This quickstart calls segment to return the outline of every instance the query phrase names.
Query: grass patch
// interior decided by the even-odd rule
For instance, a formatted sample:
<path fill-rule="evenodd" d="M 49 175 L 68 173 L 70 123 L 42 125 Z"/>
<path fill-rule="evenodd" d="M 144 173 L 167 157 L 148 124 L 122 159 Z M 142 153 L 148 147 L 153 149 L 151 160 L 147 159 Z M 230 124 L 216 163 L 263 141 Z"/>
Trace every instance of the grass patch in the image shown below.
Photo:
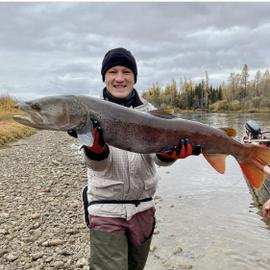
<path fill-rule="evenodd" d="M 13 120 L 12 117 L 15 114 L 21 114 L 23 113 L 19 110 L 15 108 L 16 100 L 16 99 L 7 95 L 5 96 L 0 96 L 0 145 L 3 145 L 9 142 L 11 142 L 21 138 L 24 138 L 32 135 L 37 132 L 36 131 L 35 129 L 20 124 Z"/>
<path fill-rule="evenodd" d="M 0 111 L 2 111 L 6 112 L 11 111 L 15 109 L 16 101 L 16 99 L 8 95 L 2 95 L 4 96 L 0 96 Z"/>
<path fill-rule="evenodd" d="M 36 133 L 36 130 L 30 127 L 24 126 L 10 119 L 11 120 L 4 120 L 0 121 L 0 145 L 3 145 L 9 142 L 10 142 L 23 138 L 30 136 Z"/>

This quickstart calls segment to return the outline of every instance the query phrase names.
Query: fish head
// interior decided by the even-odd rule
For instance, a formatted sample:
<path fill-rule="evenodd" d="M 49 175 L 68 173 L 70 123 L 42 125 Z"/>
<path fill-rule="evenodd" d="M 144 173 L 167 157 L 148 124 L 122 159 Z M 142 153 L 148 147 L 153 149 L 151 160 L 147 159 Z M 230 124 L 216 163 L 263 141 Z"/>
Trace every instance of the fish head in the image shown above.
<path fill-rule="evenodd" d="M 80 106 L 72 96 L 55 96 L 51 97 L 48 97 L 37 99 L 31 101 L 19 103 L 15 106 L 25 114 L 21 115 L 14 115 L 13 119 L 21 124 L 33 127 L 39 129 L 64 130 L 77 127 L 83 124 L 86 117 L 85 115 L 84 108 Z"/>

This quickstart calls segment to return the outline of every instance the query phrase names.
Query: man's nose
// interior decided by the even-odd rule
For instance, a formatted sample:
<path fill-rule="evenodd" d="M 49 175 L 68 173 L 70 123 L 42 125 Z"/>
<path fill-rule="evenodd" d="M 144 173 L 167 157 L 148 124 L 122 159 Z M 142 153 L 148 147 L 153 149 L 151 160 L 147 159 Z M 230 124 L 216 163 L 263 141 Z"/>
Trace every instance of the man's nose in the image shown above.
<path fill-rule="evenodd" d="M 124 77 L 122 73 L 120 72 L 119 71 L 116 75 L 116 78 L 114 78 L 118 81 L 123 81 L 124 79 Z"/>

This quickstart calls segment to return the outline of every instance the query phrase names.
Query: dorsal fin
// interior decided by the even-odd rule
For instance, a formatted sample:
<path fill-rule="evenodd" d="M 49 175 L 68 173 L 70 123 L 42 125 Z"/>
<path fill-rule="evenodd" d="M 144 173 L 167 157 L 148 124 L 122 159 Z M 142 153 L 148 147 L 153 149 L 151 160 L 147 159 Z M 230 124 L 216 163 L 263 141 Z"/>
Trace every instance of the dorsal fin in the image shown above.
<path fill-rule="evenodd" d="M 225 132 L 228 136 L 233 137 L 235 137 L 237 133 L 235 129 L 233 128 L 228 127 L 224 127 L 222 128 L 218 128 Z"/>
<path fill-rule="evenodd" d="M 177 116 L 172 113 L 175 111 L 171 108 L 161 108 L 163 109 L 158 109 L 147 112 L 157 117 L 168 119 L 178 118 L 177 117 Z"/>

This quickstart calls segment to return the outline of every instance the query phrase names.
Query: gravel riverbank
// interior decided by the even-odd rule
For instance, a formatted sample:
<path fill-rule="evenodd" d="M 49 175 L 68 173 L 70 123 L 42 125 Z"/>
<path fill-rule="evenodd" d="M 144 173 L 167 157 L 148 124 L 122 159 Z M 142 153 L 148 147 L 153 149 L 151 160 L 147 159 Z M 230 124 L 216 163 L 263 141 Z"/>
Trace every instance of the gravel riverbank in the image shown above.
<path fill-rule="evenodd" d="M 0 214 L 0 270 L 51 269 L 87 269 L 89 254 L 89 233 L 83 222 L 82 207 L 80 197 L 81 188 L 87 183 L 85 166 L 78 148 L 77 141 L 63 132 L 40 131 L 29 138 L 18 141 L 5 148 L 0 149 L 0 169 L 1 173 L 0 190 L 1 209 Z"/>
<path fill-rule="evenodd" d="M 83 186 L 87 183 L 86 169 L 78 141 L 69 136 L 64 132 L 40 131 L 28 138 L 23 139 L 0 148 L 0 198 L 1 202 L 0 213 L 0 270 L 40 270 L 63 269 L 68 270 L 89 269 L 90 239 L 89 232 L 84 223 L 82 207 L 80 194 Z M 146 269 L 165 269 L 155 255 L 157 245 L 153 242 Z M 156 196 L 156 203 L 160 202 L 160 197 Z M 160 230 L 156 229 L 155 239 L 158 235 Z"/>

